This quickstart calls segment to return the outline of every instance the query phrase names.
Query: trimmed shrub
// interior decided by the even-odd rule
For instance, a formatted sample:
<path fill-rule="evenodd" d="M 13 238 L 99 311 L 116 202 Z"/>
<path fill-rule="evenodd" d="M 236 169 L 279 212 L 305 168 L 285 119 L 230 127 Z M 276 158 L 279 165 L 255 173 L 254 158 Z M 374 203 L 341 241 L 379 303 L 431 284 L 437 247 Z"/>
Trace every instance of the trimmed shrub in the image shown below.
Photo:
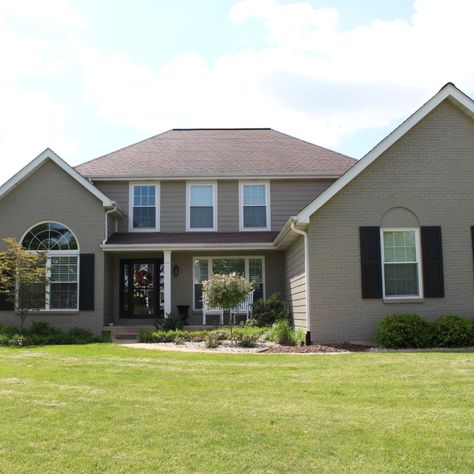
<path fill-rule="evenodd" d="M 457 315 L 451 314 L 447 314 L 439 318 L 432 323 L 433 329 L 433 345 L 439 347 L 465 347 L 474 344 L 473 336 L 474 332 L 474 321 L 471 319 Z"/>
<path fill-rule="evenodd" d="M 174 342 L 177 337 L 187 340 L 185 331 L 179 330 L 158 330 L 153 332 L 145 330 L 140 330 L 139 335 L 139 342 L 152 343 L 170 343 Z"/>
<path fill-rule="evenodd" d="M 269 339 L 277 344 L 293 346 L 296 345 L 296 341 L 294 331 L 290 324 L 287 320 L 280 320 L 273 325 L 269 333 Z"/>
<path fill-rule="evenodd" d="M 237 340 L 239 340 L 247 336 L 253 337 L 257 340 L 266 338 L 266 334 L 269 332 L 270 328 L 268 327 L 259 327 L 242 325 L 234 328 L 234 335 Z"/>
<path fill-rule="evenodd" d="M 276 322 L 281 320 L 285 320 L 291 323 L 291 317 L 288 306 L 282 299 L 280 293 L 273 293 L 271 297 L 265 300 L 258 300 L 253 303 L 252 310 L 252 317 L 256 325 L 261 326 L 270 326 Z"/>
<path fill-rule="evenodd" d="M 379 324 L 376 331 L 375 340 L 382 347 L 395 349 L 408 348 L 421 348 L 429 346 L 432 338 L 432 330 L 431 325 L 416 314 L 408 313 L 397 313 L 388 316 Z"/>

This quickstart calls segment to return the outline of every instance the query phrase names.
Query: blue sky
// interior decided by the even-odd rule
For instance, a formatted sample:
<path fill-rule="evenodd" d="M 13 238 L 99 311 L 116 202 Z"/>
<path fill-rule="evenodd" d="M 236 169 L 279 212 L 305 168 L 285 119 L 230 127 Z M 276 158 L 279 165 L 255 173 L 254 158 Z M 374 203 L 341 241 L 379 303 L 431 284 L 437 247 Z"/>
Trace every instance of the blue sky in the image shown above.
<path fill-rule="evenodd" d="M 149 0 L 25 0 L 21 2 L 0 0 L 0 50 L 3 66 L 0 72 L 0 144 L 1 157 L 0 181 L 4 181 L 48 146 L 70 163 L 77 164 L 173 127 L 268 126 L 359 158 L 448 81 L 453 81 L 470 95 L 474 92 L 474 61 L 469 51 L 474 41 L 474 32 L 469 20 L 474 14 L 472 1 L 452 0 L 449 4 L 436 0 L 383 2 L 367 0 L 350 1 L 196 0 L 153 1 Z"/>

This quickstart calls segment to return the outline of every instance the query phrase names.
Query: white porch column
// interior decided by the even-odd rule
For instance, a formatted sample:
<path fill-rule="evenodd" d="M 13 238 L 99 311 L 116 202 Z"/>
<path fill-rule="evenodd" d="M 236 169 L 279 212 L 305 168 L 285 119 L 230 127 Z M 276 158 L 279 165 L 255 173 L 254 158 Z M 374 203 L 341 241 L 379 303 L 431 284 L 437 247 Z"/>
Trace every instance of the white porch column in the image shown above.
<path fill-rule="evenodd" d="M 168 250 L 163 250 L 164 258 L 164 318 L 171 312 L 171 255 L 172 251 Z"/>

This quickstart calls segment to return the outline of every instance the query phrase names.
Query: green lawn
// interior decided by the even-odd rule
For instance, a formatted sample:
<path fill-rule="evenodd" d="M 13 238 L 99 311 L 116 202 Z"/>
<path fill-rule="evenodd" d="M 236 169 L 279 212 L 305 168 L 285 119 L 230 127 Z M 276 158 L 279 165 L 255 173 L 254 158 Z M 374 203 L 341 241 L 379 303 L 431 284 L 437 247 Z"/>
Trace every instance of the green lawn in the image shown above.
<path fill-rule="evenodd" d="M 131 349 L 105 344 L 101 345 L 0 349 L 0 472 L 260 472 L 361 472 L 418 472 L 423 473 L 474 472 L 474 353 L 365 353 L 325 356 L 265 355 L 236 355 L 169 353 Z"/>

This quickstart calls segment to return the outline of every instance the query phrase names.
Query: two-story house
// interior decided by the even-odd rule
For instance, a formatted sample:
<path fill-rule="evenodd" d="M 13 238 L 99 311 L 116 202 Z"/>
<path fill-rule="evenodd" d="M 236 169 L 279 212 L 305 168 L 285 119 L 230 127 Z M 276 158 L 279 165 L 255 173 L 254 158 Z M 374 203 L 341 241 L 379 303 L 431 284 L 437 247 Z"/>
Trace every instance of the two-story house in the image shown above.
<path fill-rule="evenodd" d="M 80 326 L 98 332 L 106 325 L 150 325 L 150 319 L 176 311 L 178 305 L 190 306 L 190 324 L 200 324 L 202 282 L 214 273 L 236 271 L 255 283 L 254 298 L 265 298 L 278 291 L 289 302 L 296 326 L 304 328 L 314 341 L 370 341 L 376 325 L 385 315 L 397 311 L 413 311 L 432 318 L 445 310 L 474 315 L 474 280 L 472 260 L 471 226 L 474 222 L 472 179 L 474 172 L 474 102 L 451 84 L 447 85 L 359 161 L 270 129 L 174 129 L 72 168 L 48 148 L 0 188 L 0 238 L 15 237 L 29 250 L 47 252 L 52 275 L 45 291 L 43 308 L 29 319 L 44 320 L 60 327 Z M 0 321 L 15 322 L 14 312 L 3 296 L 0 300 Z"/>
<path fill-rule="evenodd" d="M 275 244 L 276 238 L 291 216 L 296 214 L 354 164 L 354 159 L 270 129 L 174 129 L 72 168 L 48 149 L 5 185 L 9 188 L 0 202 L 1 236 L 14 236 L 32 250 L 49 250 L 53 276 L 43 313 L 33 316 L 61 326 L 79 325 L 98 331 L 106 324 L 125 325 L 149 325 L 154 317 L 177 311 L 177 305 L 189 305 L 190 324 L 201 324 L 201 282 L 216 272 L 238 272 L 255 283 L 254 299 L 263 298 L 277 292 L 284 294 L 290 291 L 291 277 L 285 280 L 286 267 L 294 267 L 300 278 L 303 272 L 303 254 L 286 255 L 284 244 Z M 296 316 L 304 319 L 304 290 L 295 288 L 300 300 L 293 308 Z M 208 318 L 209 323 L 218 322 L 218 318 Z"/>

